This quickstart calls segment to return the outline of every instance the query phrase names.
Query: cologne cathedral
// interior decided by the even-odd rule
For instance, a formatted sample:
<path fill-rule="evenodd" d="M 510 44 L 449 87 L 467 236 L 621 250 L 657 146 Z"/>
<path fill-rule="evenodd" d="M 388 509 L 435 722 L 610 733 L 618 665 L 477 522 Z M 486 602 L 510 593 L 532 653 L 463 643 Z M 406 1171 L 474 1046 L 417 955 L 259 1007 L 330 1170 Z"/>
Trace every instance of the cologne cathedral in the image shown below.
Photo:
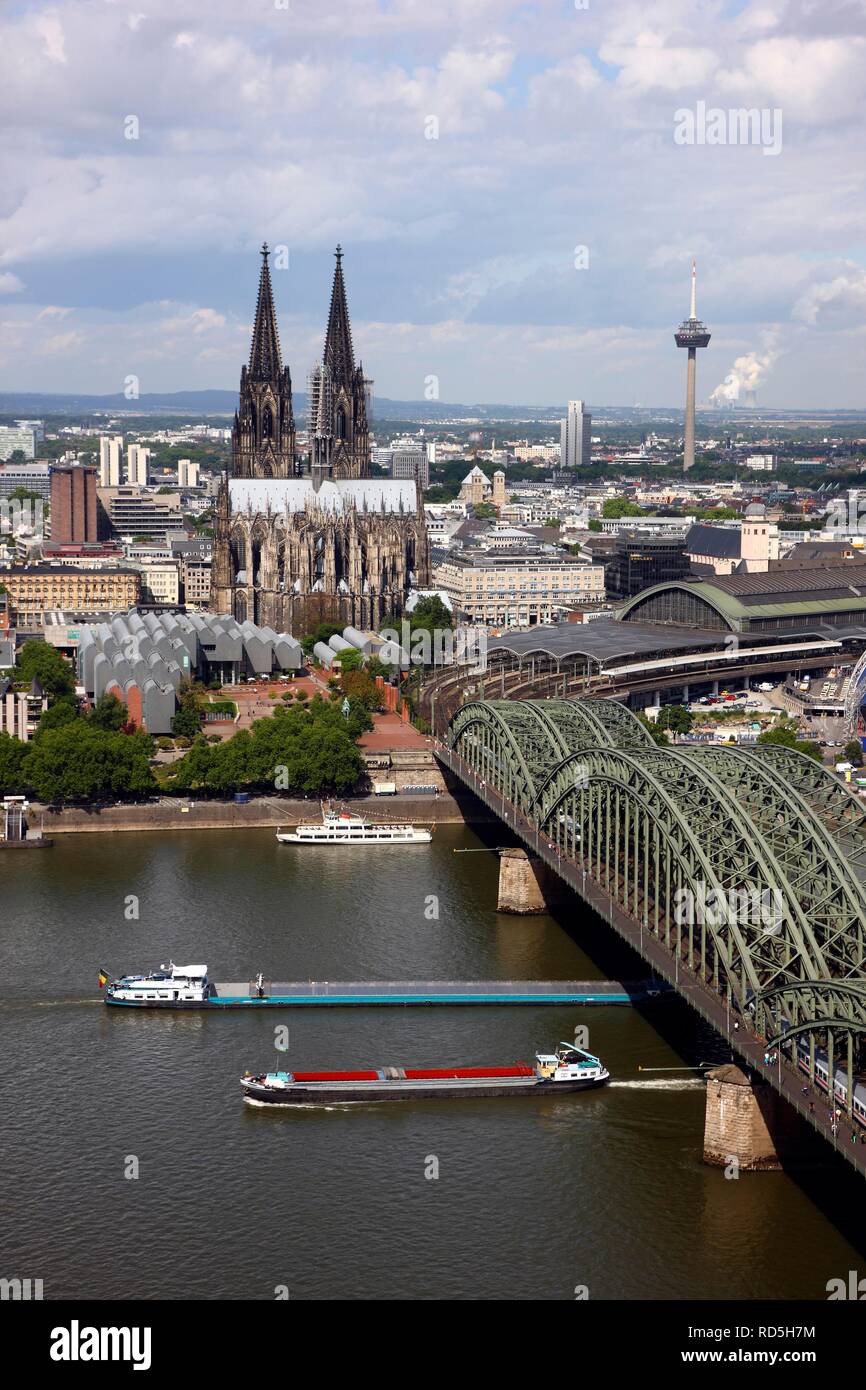
<path fill-rule="evenodd" d="M 367 629 L 379 627 L 385 617 L 401 615 L 409 589 L 429 583 L 430 559 L 422 496 L 415 481 L 371 478 L 367 382 L 361 363 L 355 364 L 340 248 L 338 248 L 323 355 L 309 376 L 307 441 L 301 448 L 296 437 L 290 370 L 282 361 L 266 245 L 264 248 L 249 363 L 241 372 L 239 405 L 233 421 L 231 470 L 222 480 L 217 497 L 210 610 L 301 637 L 325 621 Z"/>

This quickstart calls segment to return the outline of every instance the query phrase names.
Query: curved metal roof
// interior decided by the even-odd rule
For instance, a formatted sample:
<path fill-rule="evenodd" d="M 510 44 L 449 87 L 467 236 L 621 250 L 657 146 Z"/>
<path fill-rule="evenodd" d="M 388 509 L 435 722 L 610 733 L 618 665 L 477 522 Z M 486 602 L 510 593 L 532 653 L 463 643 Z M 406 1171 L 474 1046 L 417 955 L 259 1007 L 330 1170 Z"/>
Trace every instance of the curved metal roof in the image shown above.
<path fill-rule="evenodd" d="M 599 618 L 588 623 L 576 624 L 567 623 L 504 634 L 488 643 L 489 656 L 500 650 L 520 658 L 542 655 L 561 660 L 576 656 L 584 656 L 600 663 L 635 655 L 699 650 L 719 646 L 719 631 L 694 628 L 677 628 L 661 624 L 623 625 L 619 620 Z"/>

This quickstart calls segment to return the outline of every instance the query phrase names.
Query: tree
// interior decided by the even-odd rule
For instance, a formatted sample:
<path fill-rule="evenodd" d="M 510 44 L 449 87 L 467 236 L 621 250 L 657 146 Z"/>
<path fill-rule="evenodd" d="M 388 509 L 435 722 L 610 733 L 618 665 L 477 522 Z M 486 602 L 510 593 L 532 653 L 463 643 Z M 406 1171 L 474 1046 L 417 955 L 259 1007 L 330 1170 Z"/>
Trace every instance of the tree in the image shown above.
<path fill-rule="evenodd" d="M 77 720 L 78 716 L 77 706 L 73 699 L 65 697 L 56 701 L 42 712 L 34 737 L 38 738 L 44 733 L 51 729 L 58 728 Z"/>
<path fill-rule="evenodd" d="M 422 597 L 417 603 L 409 616 L 411 629 L 425 629 L 429 632 L 445 629 L 450 631 L 453 626 L 453 617 L 451 612 L 438 594 Z"/>
<path fill-rule="evenodd" d="M 350 671 L 344 673 L 341 682 L 341 688 L 346 698 L 350 700 L 350 704 L 355 704 L 367 711 L 371 711 L 381 708 L 382 702 L 381 693 L 374 680 L 364 671 Z"/>
<path fill-rule="evenodd" d="M 369 658 L 367 665 L 367 671 L 371 678 L 381 676 L 384 678 L 389 678 L 394 674 L 395 668 L 393 665 L 382 661 L 379 657 L 374 655 Z"/>
<path fill-rule="evenodd" d="M 28 750 L 28 745 L 2 731 L 0 735 L 0 794 L 7 795 L 21 794 L 24 786 L 22 769 L 24 760 Z"/>
<path fill-rule="evenodd" d="M 93 800 L 108 796 L 149 794 L 156 786 L 149 764 L 153 749 L 152 739 L 142 731 L 131 735 L 97 728 L 84 718 L 47 731 L 30 745 L 22 767 L 22 776 L 28 788 L 42 801 Z"/>
<path fill-rule="evenodd" d="M 74 696 L 75 684 L 72 668 L 62 655 L 53 647 L 43 641 L 32 639 L 25 642 L 19 654 L 14 674 L 16 682 L 29 685 L 35 678 L 50 699 Z"/>
<path fill-rule="evenodd" d="M 846 760 L 856 767 L 863 767 L 863 749 L 859 739 L 852 739 L 845 744 L 844 751 L 844 755 Z"/>
<path fill-rule="evenodd" d="M 604 501 L 602 511 L 602 517 L 606 519 L 616 519 L 626 517 L 634 517 L 643 516 L 647 514 L 641 507 L 625 498 L 615 497 Z"/>
<path fill-rule="evenodd" d="M 665 729 L 678 734 L 688 734 L 693 726 L 693 716 L 682 704 L 661 707 L 656 726 L 661 729 Z"/>
<path fill-rule="evenodd" d="M 189 684 L 182 684 L 179 692 L 178 707 L 172 719 L 172 732 L 174 736 L 181 736 L 192 738 L 200 732 L 202 719 L 199 701 L 195 692 Z"/>
<path fill-rule="evenodd" d="M 363 670 L 365 659 L 364 653 L 357 649 L 353 648 L 340 651 L 337 655 L 340 662 L 341 672 L 346 673 L 350 673 Z"/>
<path fill-rule="evenodd" d="M 129 719 L 127 706 L 112 694 L 105 693 L 98 699 L 88 715 L 88 721 L 95 727 L 111 731 L 118 731 L 126 725 Z"/>
<path fill-rule="evenodd" d="M 813 758 L 818 762 L 822 761 L 821 751 L 818 745 L 812 741 L 798 739 L 796 726 L 783 719 L 775 727 L 760 734 L 756 742 L 760 744 L 769 744 L 787 747 Z"/>
<path fill-rule="evenodd" d="M 278 706 L 270 717 L 255 721 L 250 730 L 241 730 L 230 739 L 212 747 L 203 741 L 194 744 L 189 753 L 175 766 L 172 780 L 168 784 L 173 791 L 189 791 L 197 788 L 224 793 L 242 787 L 321 794 L 331 792 L 344 793 L 354 788 L 364 771 L 364 762 L 354 742 L 369 717 L 364 709 L 352 711 L 348 720 L 343 717 L 340 707 L 317 696 L 306 705 Z"/>
<path fill-rule="evenodd" d="M 321 642 L 327 643 L 332 635 L 341 635 L 342 627 L 335 623 L 322 623 L 312 632 L 300 640 L 305 655 L 310 656 L 316 643 Z"/>
<path fill-rule="evenodd" d="M 640 723 L 646 728 L 655 744 L 664 747 L 669 745 L 670 741 L 666 732 L 658 727 L 655 723 L 649 720 L 642 712 L 638 712 L 637 717 Z"/>

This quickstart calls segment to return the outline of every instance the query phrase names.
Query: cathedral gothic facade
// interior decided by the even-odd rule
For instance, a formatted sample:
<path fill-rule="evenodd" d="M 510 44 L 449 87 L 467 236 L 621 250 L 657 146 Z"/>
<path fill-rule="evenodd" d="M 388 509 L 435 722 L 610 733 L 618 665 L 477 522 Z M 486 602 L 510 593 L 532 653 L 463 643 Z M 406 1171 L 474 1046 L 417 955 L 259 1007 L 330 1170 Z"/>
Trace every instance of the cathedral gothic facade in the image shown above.
<path fill-rule="evenodd" d="M 290 370 L 282 361 L 266 245 L 264 247 L 249 365 L 242 368 L 239 405 L 233 422 L 231 470 L 221 483 L 217 496 L 210 609 L 301 637 L 325 621 L 367 629 L 379 627 L 385 617 L 401 615 L 410 588 L 429 584 L 430 560 L 422 494 L 414 481 L 371 478 L 368 418 L 368 385 L 361 364 L 355 365 L 340 247 L 337 254 L 324 351 L 309 377 L 307 445 L 297 448 Z"/>

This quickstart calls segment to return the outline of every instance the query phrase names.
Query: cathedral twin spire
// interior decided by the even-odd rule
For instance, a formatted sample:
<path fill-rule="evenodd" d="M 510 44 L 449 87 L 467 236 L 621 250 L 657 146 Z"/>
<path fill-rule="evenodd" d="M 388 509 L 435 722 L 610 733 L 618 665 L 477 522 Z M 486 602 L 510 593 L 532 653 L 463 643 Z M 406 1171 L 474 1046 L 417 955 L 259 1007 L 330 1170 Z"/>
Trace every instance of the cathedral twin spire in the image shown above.
<path fill-rule="evenodd" d="M 335 253 L 336 262 L 323 357 L 324 364 L 328 367 L 334 380 L 348 382 L 354 374 L 355 368 L 351 331 L 342 266 L 342 247 L 338 244 Z"/>
<path fill-rule="evenodd" d="M 274 381 L 282 374 L 282 364 L 278 332 L 269 267 L 269 248 L 265 242 L 261 251 L 262 261 L 255 318 L 249 362 L 249 378 L 256 381 Z"/>
<path fill-rule="evenodd" d="M 342 248 L 337 246 L 335 271 L 322 361 L 315 366 L 310 377 L 310 450 L 305 459 L 296 457 L 291 381 L 288 367 L 283 368 L 269 266 L 267 243 L 261 248 L 262 261 L 249 364 L 242 368 L 239 406 L 232 433 L 232 471 L 236 477 L 285 477 L 311 473 L 318 482 L 324 477 L 369 476 L 369 439 L 366 402 L 367 384 L 360 364 L 356 369 L 342 263 Z"/>

